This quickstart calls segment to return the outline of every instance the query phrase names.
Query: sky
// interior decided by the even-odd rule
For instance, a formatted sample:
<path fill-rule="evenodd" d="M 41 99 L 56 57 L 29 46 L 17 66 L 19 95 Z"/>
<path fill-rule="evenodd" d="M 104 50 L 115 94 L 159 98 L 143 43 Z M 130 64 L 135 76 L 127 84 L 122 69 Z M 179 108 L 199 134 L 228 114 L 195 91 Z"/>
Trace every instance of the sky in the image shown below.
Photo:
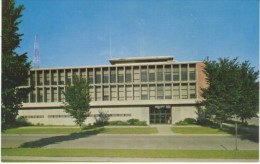
<path fill-rule="evenodd" d="M 21 18 L 22 22 L 19 26 L 19 33 L 24 34 L 20 46 L 17 50 L 18 53 L 27 52 L 29 60 L 33 62 L 34 50 L 34 38 L 37 33 L 39 42 L 40 66 L 43 68 L 56 67 L 110 65 L 109 59 L 114 58 L 142 57 L 151 56 L 173 56 L 176 61 L 203 61 L 208 57 L 212 60 L 225 57 L 233 58 L 238 57 L 240 62 L 249 60 L 252 66 L 258 70 L 259 62 L 259 4 L 258 0 L 16 0 L 16 5 L 24 5 L 26 9 L 22 12 L 23 16 Z"/>

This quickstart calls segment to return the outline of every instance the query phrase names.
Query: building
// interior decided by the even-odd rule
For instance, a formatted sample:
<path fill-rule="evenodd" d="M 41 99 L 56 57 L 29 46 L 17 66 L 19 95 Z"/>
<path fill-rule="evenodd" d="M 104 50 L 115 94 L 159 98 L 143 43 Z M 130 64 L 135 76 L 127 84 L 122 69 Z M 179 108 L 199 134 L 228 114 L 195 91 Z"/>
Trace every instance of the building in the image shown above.
<path fill-rule="evenodd" d="M 62 107 L 64 99 L 62 92 L 65 88 L 66 83 L 72 80 L 72 76 L 74 73 L 84 78 L 90 82 L 90 91 L 92 99 L 91 106 L 91 115 L 86 120 L 85 124 L 94 123 L 99 111 L 107 112 L 110 117 L 110 121 L 117 120 L 127 120 L 133 118 L 145 121 L 149 124 L 173 124 L 188 117 L 196 117 L 196 110 L 195 105 L 197 100 L 201 99 L 200 93 L 201 89 L 206 86 L 205 77 L 203 73 L 203 62 L 175 62 L 172 57 L 167 56 L 165 57 L 146 57 L 136 58 L 114 59 L 110 60 L 111 65 L 86 67 L 52 68 L 39 68 L 30 70 L 30 78 L 28 81 L 28 86 L 35 86 L 33 91 L 28 96 L 27 100 L 24 101 L 23 106 L 19 111 L 19 115 L 28 121 L 34 123 L 42 123 L 46 125 L 50 124 L 55 125 L 69 125 L 74 124 L 73 119 L 68 114 L 63 111 Z"/>

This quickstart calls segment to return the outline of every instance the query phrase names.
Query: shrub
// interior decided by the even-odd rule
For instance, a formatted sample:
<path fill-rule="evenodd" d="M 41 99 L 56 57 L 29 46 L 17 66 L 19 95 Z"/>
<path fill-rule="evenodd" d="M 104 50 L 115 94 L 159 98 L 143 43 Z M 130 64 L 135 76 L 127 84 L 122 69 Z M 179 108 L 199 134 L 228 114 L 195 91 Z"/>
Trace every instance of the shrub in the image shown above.
<path fill-rule="evenodd" d="M 196 119 L 192 118 L 185 118 L 185 119 L 175 123 L 175 125 L 193 125 L 197 123 Z"/>
<path fill-rule="evenodd" d="M 146 121 L 138 121 L 137 123 L 136 121 L 134 125 L 139 126 L 147 126 L 147 125 Z"/>
<path fill-rule="evenodd" d="M 129 125 L 134 125 L 139 122 L 139 119 L 131 119 L 127 120 L 127 123 L 131 124 Z"/>
<path fill-rule="evenodd" d="M 122 121 L 110 121 L 109 120 L 108 125 L 130 125 L 126 122 Z"/>

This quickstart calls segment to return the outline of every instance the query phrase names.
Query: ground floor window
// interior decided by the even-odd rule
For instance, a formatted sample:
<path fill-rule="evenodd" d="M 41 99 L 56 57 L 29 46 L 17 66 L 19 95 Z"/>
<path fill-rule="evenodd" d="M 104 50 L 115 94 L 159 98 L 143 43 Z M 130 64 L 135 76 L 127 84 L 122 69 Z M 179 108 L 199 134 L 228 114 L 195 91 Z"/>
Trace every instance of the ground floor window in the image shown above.
<path fill-rule="evenodd" d="M 171 122 L 171 106 L 169 105 L 164 105 L 162 106 L 150 106 L 150 123 L 153 124 L 171 124 L 172 120 Z"/>

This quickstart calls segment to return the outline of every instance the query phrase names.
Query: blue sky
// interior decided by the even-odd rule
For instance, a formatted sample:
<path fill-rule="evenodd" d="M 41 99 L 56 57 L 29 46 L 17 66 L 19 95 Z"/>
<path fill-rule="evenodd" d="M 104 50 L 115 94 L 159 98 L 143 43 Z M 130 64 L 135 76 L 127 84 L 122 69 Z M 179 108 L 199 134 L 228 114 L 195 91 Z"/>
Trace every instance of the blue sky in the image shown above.
<path fill-rule="evenodd" d="M 204 60 L 207 56 L 214 60 L 220 57 L 228 57 L 232 58 L 239 57 L 239 61 L 249 60 L 253 66 L 258 68 L 259 62 L 259 4 L 258 0 L 16 0 L 16 5 L 24 4 L 26 9 L 24 10 L 19 32 L 24 34 L 20 47 L 17 51 L 21 53 L 26 51 L 31 62 L 33 59 L 33 53 L 34 37 L 37 33 L 39 38 L 40 63 L 41 67 L 57 67 L 78 66 L 109 65 L 108 59 L 113 58 L 138 57 L 145 56 L 174 56 L 176 61 L 193 61 Z"/>

